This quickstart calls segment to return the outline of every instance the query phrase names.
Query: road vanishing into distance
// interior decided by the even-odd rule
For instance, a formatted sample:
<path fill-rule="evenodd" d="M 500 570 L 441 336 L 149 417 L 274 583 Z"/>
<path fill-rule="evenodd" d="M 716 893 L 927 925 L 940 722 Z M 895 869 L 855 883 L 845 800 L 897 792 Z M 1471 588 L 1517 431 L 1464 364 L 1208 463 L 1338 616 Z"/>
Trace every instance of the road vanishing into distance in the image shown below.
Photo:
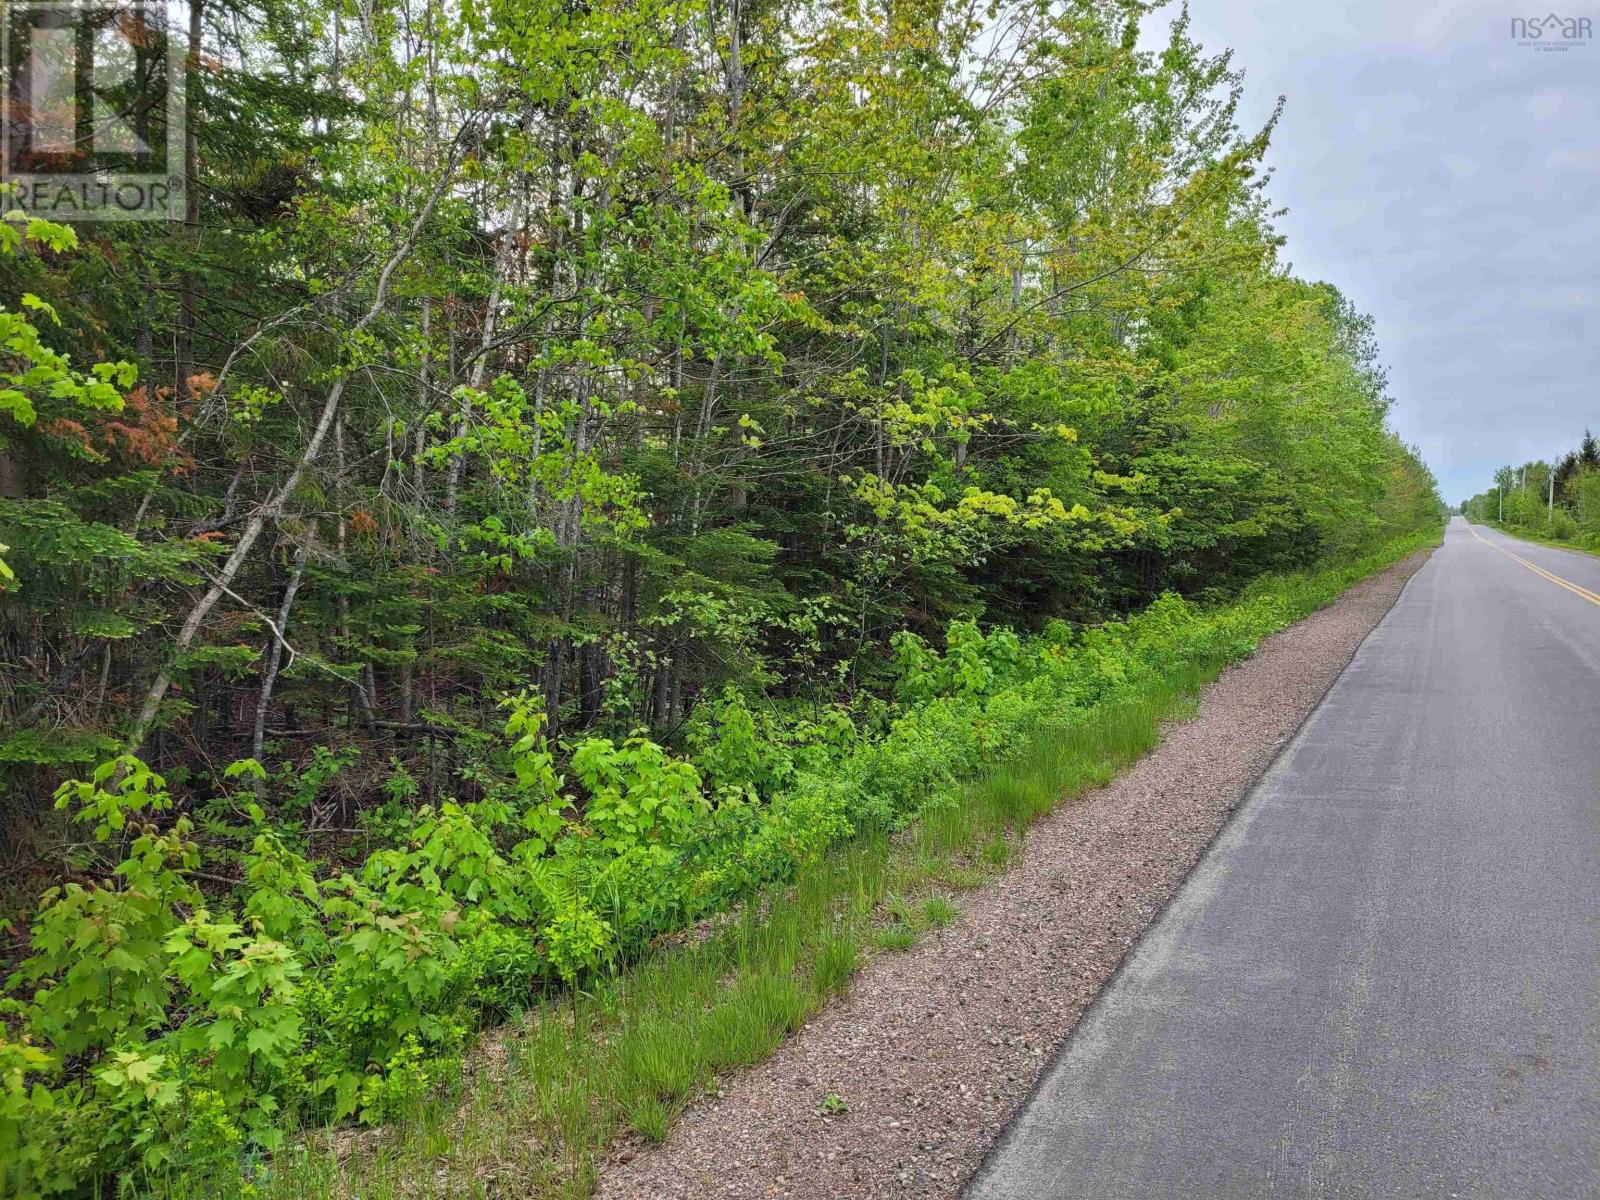
<path fill-rule="evenodd" d="M 1600 558 L 1532 545 L 1453 518 L 1447 536 L 1091 1008 L 966 1192 L 970 1200 L 1031 1200 L 1196 1197 L 1600 1197 Z"/>

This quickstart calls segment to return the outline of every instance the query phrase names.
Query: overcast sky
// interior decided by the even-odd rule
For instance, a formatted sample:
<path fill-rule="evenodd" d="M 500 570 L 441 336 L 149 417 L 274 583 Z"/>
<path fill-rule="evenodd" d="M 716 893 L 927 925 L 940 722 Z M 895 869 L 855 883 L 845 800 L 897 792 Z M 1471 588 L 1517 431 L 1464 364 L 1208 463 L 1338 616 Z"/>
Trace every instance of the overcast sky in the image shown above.
<path fill-rule="evenodd" d="M 1530 0 L 1338 0 L 1191 0 L 1194 34 L 1208 48 L 1232 47 L 1245 76 L 1244 122 L 1260 125 L 1281 93 L 1288 103 L 1269 156 L 1274 201 L 1290 210 L 1280 223 L 1296 275 L 1332 281 L 1374 318 L 1396 401 L 1391 422 L 1404 438 L 1420 446 L 1451 504 L 1485 488 L 1496 466 L 1573 449 L 1588 424 L 1600 434 L 1600 97 L 1600 37 L 1558 54 L 1525 47 L 1512 37 L 1512 17 L 1550 12 Z M 1563 0 L 1558 15 L 1585 16 L 1600 33 L 1600 0 L 1574 5 Z"/>

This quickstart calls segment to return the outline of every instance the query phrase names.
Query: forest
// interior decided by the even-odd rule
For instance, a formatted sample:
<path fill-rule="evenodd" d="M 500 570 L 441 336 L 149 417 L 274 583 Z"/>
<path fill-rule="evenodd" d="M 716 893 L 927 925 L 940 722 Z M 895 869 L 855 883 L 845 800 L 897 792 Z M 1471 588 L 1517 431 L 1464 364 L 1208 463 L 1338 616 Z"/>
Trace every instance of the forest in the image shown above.
<path fill-rule="evenodd" d="M 1472 521 L 1495 524 L 1542 539 L 1567 543 L 1592 551 L 1600 551 L 1600 441 L 1587 429 L 1576 447 L 1552 461 L 1532 460 L 1521 465 L 1500 467 L 1488 489 L 1461 503 L 1460 511 Z"/>
<path fill-rule="evenodd" d="M 954 812 L 961 789 L 1056 742 L 1107 762 L 1082 731 L 1113 729 L 1135 699 L 1186 687 L 1378 564 L 1437 535 L 1442 510 L 1428 468 L 1385 424 L 1390 401 L 1373 324 L 1332 285 L 1289 270 L 1263 164 L 1275 126 L 1241 128 L 1239 68 L 1194 41 L 1183 15 L 1154 50 L 1140 41 L 1147 5 L 1109 0 L 886 3 L 640 0 L 192 0 L 186 24 L 154 31 L 185 50 L 187 211 L 179 222 L 55 223 L 10 205 L 0 223 L 0 980 L 0 1196 L 268 1195 L 340 1130 L 385 1128 L 463 1102 L 479 1032 L 542 1012 L 549 1057 L 524 1188 L 582 1195 L 615 1129 L 655 1136 L 709 1070 L 756 1058 L 849 973 L 854 943 L 782 941 L 755 895 L 882 897 L 842 867 Z M 665 1021 L 618 1017 L 622 984 L 707 922 L 723 930 L 694 993 L 702 1058 L 679 1070 Z M 1569 472 L 1556 502 L 1587 522 L 1592 464 Z M 353 1169 L 341 1161 L 291 1195 L 337 1193 Z M 107 7 L 107 18 L 159 23 L 154 9 Z M 426 1193 L 501 1194 L 479 1180 Z"/>

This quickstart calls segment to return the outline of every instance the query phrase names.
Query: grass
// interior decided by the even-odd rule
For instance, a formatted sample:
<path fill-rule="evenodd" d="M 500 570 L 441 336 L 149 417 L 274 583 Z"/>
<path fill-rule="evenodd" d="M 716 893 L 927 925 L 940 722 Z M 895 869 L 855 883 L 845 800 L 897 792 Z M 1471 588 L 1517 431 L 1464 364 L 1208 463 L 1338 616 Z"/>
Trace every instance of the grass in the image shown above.
<path fill-rule="evenodd" d="M 918 932 L 915 927 L 909 925 L 894 923 L 875 930 L 872 936 L 872 944 L 878 949 L 890 952 L 902 952 L 912 949 L 918 940 Z"/>
<path fill-rule="evenodd" d="M 902 894 L 892 894 L 880 906 L 882 921 L 871 933 L 871 944 L 880 951 L 901 952 L 912 949 L 924 929 L 946 927 L 959 917 L 960 908 L 942 896 L 933 894 L 914 907 Z M 920 881 L 926 886 L 931 878 L 924 862 L 922 872 L 901 869 L 902 882 L 909 884 Z"/>
<path fill-rule="evenodd" d="M 851 934 L 841 934 L 828 937 L 818 949 L 813 966 L 813 985 L 819 994 L 824 995 L 841 991 L 860 962 L 859 940 Z"/>
<path fill-rule="evenodd" d="M 297 1159 L 282 1158 L 256 1185 L 262 1197 L 358 1196 L 370 1200 L 404 1197 L 587 1196 L 603 1151 L 625 1131 L 655 1142 L 665 1136 L 675 1115 L 719 1073 L 761 1062 L 858 969 L 875 910 L 888 891 L 892 856 L 882 838 L 845 845 L 793 886 L 777 890 L 700 941 L 658 954 L 616 977 L 538 1010 L 503 1041 L 507 1052 L 498 1071 L 480 1071 L 470 1084 L 421 1108 L 411 1119 L 375 1133 L 352 1150 L 311 1143 Z"/>
<path fill-rule="evenodd" d="M 1061 800 L 1102 785 L 1157 742 L 1161 721 L 1190 709 L 1189 695 L 1223 664 L 1218 663 L 1099 714 L 1085 724 L 1049 733 L 1022 756 L 894 840 L 875 838 L 842 846 L 789 887 L 777 889 L 698 942 L 663 952 L 569 1000 L 532 1013 L 499 1073 L 481 1073 L 457 1100 L 442 1098 L 338 1164 L 329 1152 L 313 1153 L 259 1190 L 263 1197 L 361 1196 L 365 1200 L 395 1197 L 587 1196 L 607 1148 L 626 1131 L 652 1142 L 665 1137 L 676 1114 L 722 1072 L 761 1062 L 812 1013 L 846 986 L 869 945 L 884 952 L 909 949 L 924 929 L 948 926 L 961 910 L 935 889 L 972 887 L 991 877 L 1019 852 L 1027 827 Z"/>
<path fill-rule="evenodd" d="M 1488 526 L 1514 538 L 1594 556 L 1600 557 L 1600 546 L 1594 535 L 1578 534 L 1569 539 L 1556 537 L 1527 527 L 1506 525 L 1490 520 Z"/>
<path fill-rule="evenodd" d="M 1162 721 L 1191 714 L 1197 692 L 1227 664 L 1222 658 L 1185 666 L 1144 691 L 1092 711 L 1078 723 L 1043 730 L 1027 751 L 967 786 L 896 838 L 868 837 L 839 846 L 787 886 L 773 888 L 700 936 L 663 950 L 578 994 L 544 1005 L 493 1041 L 503 1048 L 450 1094 L 433 1098 L 409 1119 L 336 1149 L 323 1133 L 304 1139 L 299 1155 L 281 1155 L 254 1182 L 262 1200 L 496 1197 L 586 1197 L 593 1189 L 599 1164 L 618 1137 L 631 1133 L 651 1142 L 665 1137 L 677 1112 L 725 1072 L 763 1061 L 794 1030 L 849 982 L 869 945 L 883 952 L 909 949 L 923 929 L 949 925 L 960 911 L 943 893 L 977 887 L 1015 857 L 1031 824 L 1060 802 L 1102 785 L 1158 743 Z M 1427 542 L 1425 538 L 1337 571 L 1277 582 L 1286 624 L 1333 599 L 1348 585 Z"/>

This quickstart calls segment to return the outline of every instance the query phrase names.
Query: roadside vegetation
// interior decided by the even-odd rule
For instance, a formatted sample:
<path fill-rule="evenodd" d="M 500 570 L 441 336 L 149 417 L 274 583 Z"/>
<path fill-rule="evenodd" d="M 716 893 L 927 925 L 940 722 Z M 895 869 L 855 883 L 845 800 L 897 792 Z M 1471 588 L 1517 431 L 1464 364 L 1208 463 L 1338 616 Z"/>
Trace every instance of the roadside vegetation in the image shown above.
<path fill-rule="evenodd" d="M 1106 782 L 1157 744 L 1161 721 L 1186 716 L 1199 689 L 1266 636 L 1331 601 L 1350 584 L 1440 539 L 1438 526 L 1340 566 L 1261 579 L 1233 604 L 1204 610 L 1176 604 L 1100 631 L 1099 651 L 1064 669 L 1060 643 L 1044 637 L 1029 645 L 1014 680 L 965 699 L 971 724 L 992 720 L 1014 733 L 1016 749 L 974 777 L 944 783 L 910 826 L 858 835 L 801 868 L 794 879 L 768 887 L 690 941 L 658 947 L 632 969 L 597 978 L 576 995 L 536 1005 L 500 1034 L 493 1078 L 458 1079 L 356 1151 L 311 1142 L 261 1194 L 282 1197 L 585 1196 L 618 1137 L 660 1140 L 679 1109 L 716 1084 L 718 1073 L 756 1063 L 841 987 L 869 954 L 902 952 L 959 917 L 961 894 L 994 878 L 1020 850 L 1029 825 L 1056 806 Z M 816 1112 L 823 1117 L 847 1111 L 838 1097 L 819 1093 Z M 1066 680 L 1087 668 L 1102 677 L 1089 691 Z"/>
<path fill-rule="evenodd" d="M 1537 459 L 1518 466 L 1504 466 L 1497 471 L 1492 486 L 1462 503 L 1459 510 L 1471 521 L 1494 525 L 1528 539 L 1600 553 L 1600 443 L 1588 429 L 1578 446 L 1552 463 Z"/>
<path fill-rule="evenodd" d="M 1141 754 L 1202 681 L 1363 574 L 1436 536 L 1440 507 L 1429 471 L 1385 426 L 1388 398 L 1371 325 L 1331 285 L 1294 279 L 1280 262 L 1261 162 L 1271 131 L 1236 128 L 1239 75 L 1177 28 L 1163 53 L 1137 52 L 1136 4 L 858 10 L 822 4 L 278 4 L 205 6 L 192 27 L 191 221 L 70 228 L 10 213 L 0 223 L 0 806 L 10 918 L 0 1019 L 0 1195 L 581 1195 L 620 1130 L 653 1139 L 717 1072 L 761 1059 L 873 951 L 892 952 L 956 918 L 961 892 L 1005 864 L 1030 820 Z"/>

